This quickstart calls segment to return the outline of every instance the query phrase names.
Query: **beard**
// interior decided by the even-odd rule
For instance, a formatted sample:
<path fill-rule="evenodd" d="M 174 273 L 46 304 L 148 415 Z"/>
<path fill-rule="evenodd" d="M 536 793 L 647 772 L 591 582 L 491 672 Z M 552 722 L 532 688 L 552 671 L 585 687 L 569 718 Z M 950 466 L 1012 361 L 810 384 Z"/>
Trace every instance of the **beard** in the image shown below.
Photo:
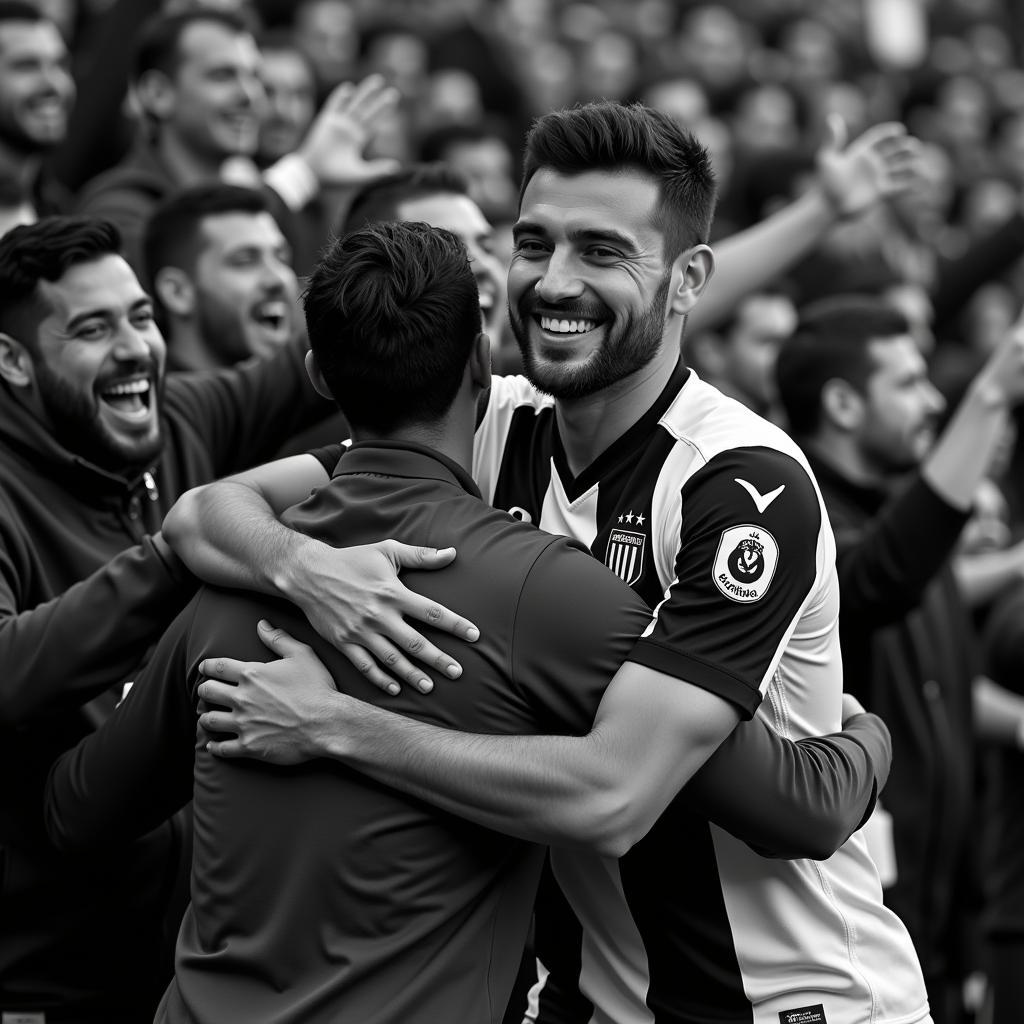
<path fill-rule="evenodd" d="M 64 130 L 59 137 L 38 137 L 26 131 L 16 117 L 9 110 L 0 114 L 0 144 L 23 157 L 27 157 L 49 153 L 64 141 L 67 131 L 67 120 L 65 119 Z"/>
<path fill-rule="evenodd" d="M 163 441 L 159 421 L 153 434 L 139 439 L 121 439 L 101 421 L 98 404 L 101 400 L 92 394 L 79 390 L 54 373 L 48 365 L 40 361 L 36 368 L 36 382 L 44 409 L 51 423 L 54 437 L 66 449 L 107 471 L 116 472 L 140 470 L 149 464 L 161 451 Z M 155 383 L 150 402 L 162 402 L 162 381 Z"/>
<path fill-rule="evenodd" d="M 580 364 L 559 363 L 557 358 L 542 363 L 530 345 L 529 326 L 538 305 L 543 305 L 544 311 L 554 313 L 556 307 L 538 303 L 535 290 L 530 290 L 520 300 L 515 309 L 509 305 L 509 320 L 523 359 L 524 373 L 536 389 L 557 399 L 572 400 L 587 397 L 615 384 L 648 365 L 659 351 L 664 333 L 666 305 L 670 275 L 665 274 L 651 303 L 640 317 L 629 316 L 616 331 L 613 322 L 592 310 L 566 308 L 563 314 L 566 319 L 587 319 L 602 320 L 607 324 L 605 337 L 600 346 Z"/>

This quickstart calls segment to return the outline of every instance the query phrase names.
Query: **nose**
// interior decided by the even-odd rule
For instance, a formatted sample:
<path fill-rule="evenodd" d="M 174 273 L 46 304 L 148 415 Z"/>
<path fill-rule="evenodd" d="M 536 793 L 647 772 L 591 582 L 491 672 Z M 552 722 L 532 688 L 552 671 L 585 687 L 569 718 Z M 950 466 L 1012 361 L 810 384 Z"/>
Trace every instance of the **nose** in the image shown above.
<path fill-rule="evenodd" d="M 138 362 L 150 359 L 152 355 L 149 338 L 147 334 L 139 330 L 132 324 L 126 322 L 118 333 L 113 350 L 114 357 L 118 360 L 124 362 Z"/>
<path fill-rule="evenodd" d="M 931 412 L 938 417 L 946 408 L 946 401 L 940 391 L 929 382 L 925 385 L 926 395 L 926 402 Z"/>
<path fill-rule="evenodd" d="M 570 255 L 555 249 L 551 254 L 535 287 L 538 295 L 543 301 L 553 303 L 580 296 L 583 291 L 583 286 Z"/>
<path fill-rule="evenodd" d="M 294 290 L 295 275 L 290 265 L 274 254 L 270 254 L 263 259 L 260 265 L 261 267 L 260 282 L 263 287 L 277 291 L 287 291 Z"/>

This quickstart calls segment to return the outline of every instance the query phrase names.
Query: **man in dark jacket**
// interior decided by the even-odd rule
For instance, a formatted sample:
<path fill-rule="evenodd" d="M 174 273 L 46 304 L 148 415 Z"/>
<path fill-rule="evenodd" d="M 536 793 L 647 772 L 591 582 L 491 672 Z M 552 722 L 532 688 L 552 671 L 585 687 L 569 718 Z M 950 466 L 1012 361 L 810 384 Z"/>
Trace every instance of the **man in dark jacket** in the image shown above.
<path fill-rule="evenodd" d="M 66 45 L 56 25 L 42 14 L 34 4 L 20 0 L 1 0 L 0 5 L 0 176 L 16 189 L 33 217 L 65 212 L 71 205 L 71 196 L 50 172 L 45 158 L 65 140 L 76 89 L 68 65 L 69 57 Z"/>
<path fill-rule="evenodd" d="M 194 591 L 194 582 L 158 534 L 164 513 L 182 491 L 268 457 L 284 437 L 331 410 L 309 387 L 303 365 L 304 343 L 285 345 L 272 357 L 236 370 L 164 377 L 164 342 L 153 320 L 151 301 L 120 254 L 114 226 L 85 218 L 50 218 L 12 231 L 0 243 L 0 818 L 0 923 L 0 1012 L 42 1021 L 134 1022 L 150 1018 L 171 966 L 161 959 L 163 919 L 179 879 L 178 860 L 188 837 L 180 822 L 166 825 L 135 844 L 113 845 L 95 857 L 57 857 L 45 843 L 40 811 L 42 789 L 50 763 L 106 717 L 149 649 Z"/>
<path fill-rule="evenodd" d="M 792 432 L 808 455 L 823 494 L 836 537 L 841 604 L 840 627 L 846 686 L 888 723 L 893 735 L 893 770 L 883 803 L 891 819 L 891 835 L 886 842 L 886 818 L 874 822 L 879 865 L 893 864 L 884 897 L 910 929 L 925 973 L 935 1024 L 958 1020 L 956 989 L 972 967 L 965 946 L 974 885 L 972 818 L 973 703 L 994 684 L 972 689 L 979 675 L 967 612 L 948 563 L 1013 406 L 1024 396 L 1024 325 L 1019 324 L 977 375 L 945 431 L 936 442 L 936 425 L 945 403 L 927 376 L 926 365 L 903 314 L 871 297 L 843 296 L 823 301 L 806 311 L 794 335 L 784 344 L 776 367 L 780 396 Z"/>
<path fill-rule="evenodd" d="M 145 25 L 136 48 L 132 82 L 142 113 L 139 138 L 123 161 L 86 184 L 79 197 L 80 211 L 112 220 L 123 234 L 127 259 L 137 270 L 141 265 L 141 239 L 144 221 L 158 204 L 182 187 L 221 179 L 226 160 L 233 160 L 247 172 L 246 184 L 265 185 L 273 211 L 305 268 L 330 229 L 321 217 L 314 230 L 301 213 L 325 184 L 356 186 L 394 167 L 391 160 L 363 162 L 360 153 L 374 119 L 396 96 L 379 77 L 366 79 L 355 89 L 331 95 L 300 148 L 259 174 L 253 162 L 266 101 L 256 42 L 244 20 L 230 11 L 202 7 L 157 17 Z"/>

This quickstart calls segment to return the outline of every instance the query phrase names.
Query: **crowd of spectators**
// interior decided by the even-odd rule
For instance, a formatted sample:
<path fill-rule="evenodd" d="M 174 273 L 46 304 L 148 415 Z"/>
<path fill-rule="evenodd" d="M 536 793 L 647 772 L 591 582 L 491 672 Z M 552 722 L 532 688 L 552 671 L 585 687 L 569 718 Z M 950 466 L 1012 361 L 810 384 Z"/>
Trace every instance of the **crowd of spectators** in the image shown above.
<path fill-rule="evenodd" d="M 323 246 L 345 224 L 359 188 L 419 164 L 443 163 L 460 175 L 459 185 L 494 228 L 469 245 L 502 370 L 518 368 L 518 352 L 504 327 L 503 265 L 510 261 L 524 136 L 534 119 L 554 109 L 598 99 L 645 103 L 686 125 L 709 150 L 720 188 L 711 247 L 768 220 L 809 192 L 833 152 L 880 125 L 899 123 L 918 141 L 914 185 L 889 200 L 847 207 L 833 191 L 834 219 L 811 244 L 779 256 L 776 276 L 762 265 L 753 288 L 692 321 L 683 354 L 703 378 L 785 428 L 793 426 L 775 380 L 776 357 L 790 338 L 840 334 L 863 315 L 870 340 L 909 334 L 935 393 L 921 415 L 969 441 L 936 449 L 940 462 L 981 450 L 957 411 L 998 368 L 1011 377 L 1002 347 L 1024 302 L 1024 4 L 1003 0 L 328 0 L 0 0 L 0 232 L 55 214 L 89 214 L 116 224 L 130 265 L 154 298 L 170 371 L 222 369 L 289 344 L 300 333 L 297 297 Z M 914 729 L 955 729 L 955 758 L 943 739 L 895 749 L 895 861 L 907 852 L 899 830 L 922 828 L 907 809 L 955 759 L 956 836 L 941 834 L 904 869 L 926 880 L 912 896 L 895 871 L 887 887 L 919 946 L 937 1021 L 1011 1021 L 1024 1007 L 1024 844 L 1019 785 L 1024 773 L 1024 520 L 1024 445 L 1017 447 L 1019 392 L 1008 385 L 999 400 L 1014 406 L 996 458 L 994 435 L 985 434 L 986 466 L 962 507 L 924 466 L 894 512 L 882 499 L 850 515 L 868 538 L 840 538 L 840 577 L 858 673 L 881 677 L 871 644 L 877 632 L 899 629 L 921 642 L 915 617 L 932 585 L 957 588 L 955 628 L 945 620 L 935 629 L 964 668 L 957 683 L 939 683 L 908 654 L 899 682 L 915 692 L 896 709 L 865 680 L 854 680 L 867 707 Z M 830 435 L 807 431 L 825 451 L 822 475 L 846 471 L 829 456 L 854 435 L 841 395 L 828 405 L 831 364 L 820 381 Z M 262 456 L 314 446 L 282 438 L 262 439 Z M 843 367 L 854 393 L 878 370 Z M 915 515 L 942 537 L 926 554 Z M 892 841 L 876 834 L 879 863 L 892 861 Z M 867 551 L 879 560 L 859 575 L 848 567 Z M 923 694 L 924 725 L 906 708 Z M 895 469 L 922 464 L 923 450 Z M 318 441 L 343 428 L 334 418 Z"/>

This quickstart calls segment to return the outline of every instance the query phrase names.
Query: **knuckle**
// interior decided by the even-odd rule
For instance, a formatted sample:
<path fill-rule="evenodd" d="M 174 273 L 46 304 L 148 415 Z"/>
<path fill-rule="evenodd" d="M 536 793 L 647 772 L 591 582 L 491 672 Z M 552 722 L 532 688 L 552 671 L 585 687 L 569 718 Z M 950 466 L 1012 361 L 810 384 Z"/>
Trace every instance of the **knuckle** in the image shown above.
<path fill-rule="evenodd" d="M 398 663 L 399 659 L 399 655 L 397 651 L 390 651 L 382 659 L 384 663 L 390 667 L 392 667 Z"/>
<path fill-rule="evenodd" d="M 406 644 L 406 648 L 408 652 L 414 655 L 420 653 L 425 645 L 425 641 L 420 635 L 415 635 L 408 640 Z"/>
<path fill-rule="evenodd" d="M 426 616 L 427 621 L 431 623 L 439 622 L 442 619 L 443 615 L 442 609 L 437 606 L 432 606 L 427 609 Z"/>

